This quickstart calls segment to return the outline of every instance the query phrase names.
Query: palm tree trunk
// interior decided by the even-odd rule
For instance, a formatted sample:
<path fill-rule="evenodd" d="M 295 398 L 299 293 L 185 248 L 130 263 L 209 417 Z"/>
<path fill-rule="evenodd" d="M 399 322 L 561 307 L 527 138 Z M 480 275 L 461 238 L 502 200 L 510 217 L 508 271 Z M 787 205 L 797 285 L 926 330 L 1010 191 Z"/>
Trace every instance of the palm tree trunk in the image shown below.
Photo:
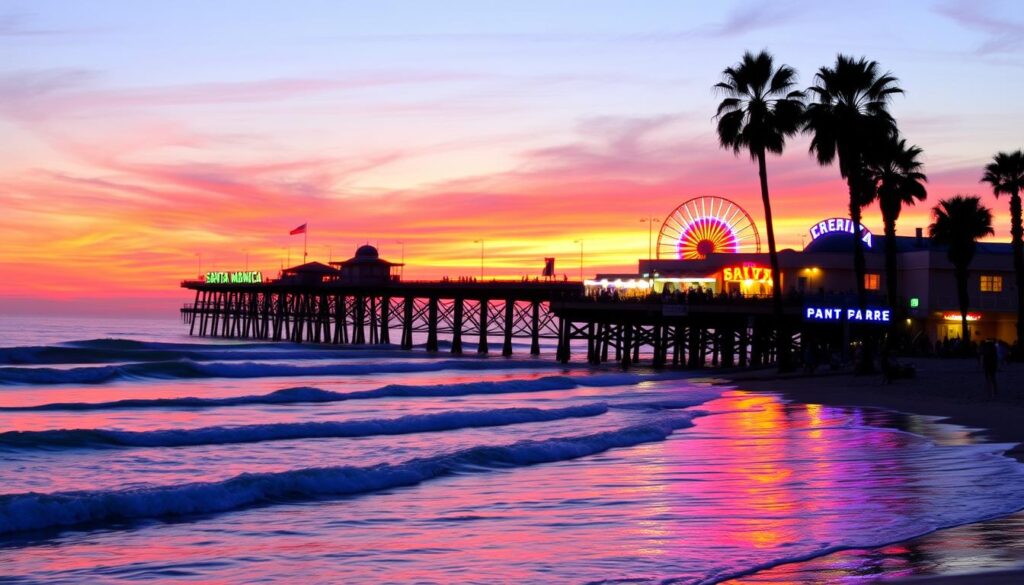
<path fill-rule="evenodd" d="M 1016 324 L 1017 342 L 1017 356 L 1019 360 L 1022 356 L 1021 349 L 1024 345 L 1024 226 L 1022 226 L 1022 205 L 1019 191 L 1014 191 L 1010 196 L 1011 231 L 1013 258 L 1016 281 L 1016 287 L 1018 319 Z"/>
<path fill-rule="evenodd" d="M 854 265 L 858 306 L 863 310 L 867 305 L 865 282 L 866 265 L 861 234 L 861 214 L 862 208 L 859 202 L 863 199 L 861 191 L 862 186 L 860 162 L 858 158 L 855 167 L 848 173 L 849 200 L 849 211 L 853 226 Z M 862 347 L 860 364 L 855 365 L 859 372 L 866 373 L 873 371 L 874 347 L 874 340 L 872 336 L 867 335 L 862 338 Z"/>
<path fill-rule="evenodd" d="M 888 303 L 893 312 L 893 317 L 890 323 L 887 345 L 890 349 L 894 349 L 895 337 L 900 322 L 899 318 L 902 314 L 903 306 L 898 299 L 896 232 L 895 218 L 891 216 L 884 217 L 885 243 L 886 282 Z"/>
<path fill-rule="evenodd" d="M 967 316 L 969 304 L 968 289 L 968 267 L 965 265 L 956 265 L 954 268 L 961 319 L 962 331 L 961 344 L 964 355 L 969 355 L 969 350 L 970 339 Z"/>
<path fill-rule="evenodd" d="M 849 195 L 849 211 L 850 217 L 854 224 L 853 229 L 854 265 L 858 305 L 863 310 L 866 306 L 866 298 L 865 281 L 866 265 L 862 241 L 860 235 L 861 229 L 862 208 L 860 204 L 861 196 L 860 170 L 851 171 L 848 181 Z"/>
<path fill-rule="evenodd" d="M 776 246 L 773 221 L 769 193 L 765 157 L 765 152 L 762 150 L 757 154 L 761 192 L 765 214 L 772 282 L 773 309 L 776 333 L 778 369 L 783 372 L 791 370 L 790 349 L 790 333 L 784 321 L 780 270 Z"/>

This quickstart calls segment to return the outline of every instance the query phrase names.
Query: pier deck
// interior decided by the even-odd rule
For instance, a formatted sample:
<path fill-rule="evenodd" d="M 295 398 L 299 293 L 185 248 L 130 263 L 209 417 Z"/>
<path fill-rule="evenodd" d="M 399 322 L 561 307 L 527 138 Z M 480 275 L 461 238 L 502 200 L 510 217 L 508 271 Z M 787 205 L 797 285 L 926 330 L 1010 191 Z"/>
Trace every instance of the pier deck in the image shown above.
<path fill-rule="evenodd" d="M 488 354 L 493 340 L 500 340 L 502 356 L 513 355 L 513 338 L 530 339 L 530 355 L 540 355 L 540 339 L 557 339 L 556 359 L 564 363 L 570 361 L 574 340 L 586 341 L 588 362 L 598 364 L 614 359 L 626 368 L 645 357 L 656 367 L 758 366 L 775 360 L 771 301 L 764 299 L 707 300 L 703 302 L 675 302 L 670 299 L 589 299 L 580 282 L 512 281 L 415 281 L 362 284 L 335 282 L 301 284 L 276 281 L 254 284 L 210 283 L 184 280 L 182 287 L 195 291 L 195 302 L 180 309 L 191 335 L 260 340 L 362 345 L 392 343 L 392 332 L 397 331 L 402 349 L 413 349 L 413 334 L 425 334 L 424 349 L 439 352 L 441 335 L 449 338 L 451 354 L 463 354 L 464 340 L 476 341 L 476 353 Z M 799 305 L 787 306 L 787 320 L 799 321 Z"/>

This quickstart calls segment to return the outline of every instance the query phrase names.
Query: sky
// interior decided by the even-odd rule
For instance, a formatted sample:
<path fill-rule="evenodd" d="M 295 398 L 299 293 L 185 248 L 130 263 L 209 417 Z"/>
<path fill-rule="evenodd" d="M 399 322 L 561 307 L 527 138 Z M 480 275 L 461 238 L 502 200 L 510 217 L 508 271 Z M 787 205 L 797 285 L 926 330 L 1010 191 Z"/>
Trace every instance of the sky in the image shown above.
<path fill-rule="evenodd" d="M 206 270 L 260 270 L 270 275 L 301 260 L 303 240 L 288 231 L 307 222 L 310 260 L 345 259 L 366 241 L 379 247 L 384 258 L 406 261 L 409 280 L 479 274 L 481 239 L 487 276 L 538 275 L 545 256 L 556 256 L 558 273 L 578 274 L 581 240 L 585 273 L 635 271 L 637 258 L 647 257 L 648 227 L 640 218 L 666 216 L 680 203 L 702 194 L 728 197 L 743 206 L 765 232 L 756 165 L 717 146 L 713 116 L 720 97 L 711 88 L 745 51 L 766 49 L 798 71 L 800 86 L 812 85 L 814 72 L 841 53 L 867 57 L 895 75 L 906 92 L 891 108 L 907 141 L 923 147 L 930 199 L 904 212 L 897 229 L 905 236 L 926 225 L 934 202 L 957 193 L 979 194 L 995 213 L 996 240 L 1008 240 L 1008 204 L 977 181 L 993 153 L 1024 147 L 1024 5 L 1014 1 L 803 2 L 583 1 L 454 2 L 236 1 L 5 0 L 0 12 L 0 313 L 166 315 L 190 298 L 179 282 Z M 779 246 L 798 248 L 817 219 L 846 215 L 846 189 L 835 167 L 818 167 L 801 135 L 767 163 Z M 882 231 L 877 206 L 864 212 L 867 227 Z"/>

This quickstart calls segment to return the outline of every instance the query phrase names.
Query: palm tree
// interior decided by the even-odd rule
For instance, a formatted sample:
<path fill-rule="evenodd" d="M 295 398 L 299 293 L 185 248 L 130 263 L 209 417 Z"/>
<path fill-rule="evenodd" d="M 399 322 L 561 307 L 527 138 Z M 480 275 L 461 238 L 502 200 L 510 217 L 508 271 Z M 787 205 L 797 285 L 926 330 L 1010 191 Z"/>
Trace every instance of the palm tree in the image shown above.
<path fill-rule="evenodd" d="M 1022 226 L 1022 206 L 1020 193 L 1024 188 L 1024 152 L 1018 150 L 1011 153 L 1000 152 L 993 157 L 993 162 L 986 166 L 982 181 L 991 184 L 995 195 L 1007 194 L 1010 198 L 1011 234 L 1014 267 L 1016 278 L 1016 287 L 1018 314 L 1017 329 L 1018 348 L 1024 343 L 1024 240 L 1024 226 Z"/>
<path fill-rule="evenodd" d="M 745 151 L 758 165 L 761 194 L 764 208 L 771 269 L 772 287 L 779 365 L 780 370 L 790 369 L 789 332 L 784 330 L 782 295 L 779 266 L 766 170 L 766 153 L 781 154 L 784 150 L 786 139 L 799 131 L 804 109 L 804 93 L 795 89 L 796 71 L 783 64 L 776 66 L 772 55 L 765 51 L 754 54 L 748 51 L 737 64 L 723 70 L 723 80 L 714 86 L 725 96 L 717 110 L 717 129 L 720 145 L 739 154 Z"/>
<path fill-rule="evenodd" d="M 937 243 L 948 247 L 947 256 L 954 268 L 961 318 L 963 347 L 966 352 L 970 341 L 967 320 L 969 302 L 968 291 L 968 268 L 975 254 L 977 240 L 983 236 L 993 234 L 991 211 L 982 205 L 979 197 L 958 195 L 951 198 L 942 200 L 933 209 L 934 221 L 929 226 L 930 237 Z"/>
<path fill-rule="evenodd" d="M 865 171 L 865 158 L 868 153 L 896 133 L 896 123 L 887 109 L 893 95 L 902 92 L 895 77 L 888 73 L 880 74 L 877 62 L 854 58 L 839 54 L 834 67 L 821 67 L 815 77 L 815 85 L 808 89 L 815 101 L 806 108 L 804 131 L 812 135 L 810 151 L 823 167 L 838 161 L 840 174 L 847 182 L 849 194 L 849 215 L 855 225 L 854 233 L 859 235 L 862 208 L 870 202 L 871 194 Z M 854 237 L 854 264 L 859 303 L 863 306 L 866 301 L 864 277 L 866 272 L 863 245 L 859 237 Z"/>
<path fill-rule="evenodd" d="M 891 307 L 897 307 L 898 286 L 897 276 L 896 223 L 904 205 L 912 205 L 927 198 L 925 183 L 928 177 L 922 172 L 923 164 L 917 159 L 923 151 L 915 145 L 908 146 L 905 139 L 894 137 L 869 152 L 867 157 L 866 174 L 874 196 L 878 201 L 884 222 L 886 279 L 888 301 Z"/>

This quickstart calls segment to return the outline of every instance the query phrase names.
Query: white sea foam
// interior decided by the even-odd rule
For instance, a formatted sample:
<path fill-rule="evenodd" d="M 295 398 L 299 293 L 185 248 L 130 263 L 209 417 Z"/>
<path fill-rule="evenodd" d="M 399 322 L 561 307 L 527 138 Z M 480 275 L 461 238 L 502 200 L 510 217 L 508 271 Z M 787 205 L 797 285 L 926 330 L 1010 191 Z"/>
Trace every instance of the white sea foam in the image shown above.
<path fill-rule="evenodd" d="M 690 416 L 677 414 L 617 430 L 582 436 L 523 441 L 504 446 L 477 446 L 447 454 L 415 459 L 400 464 L 384 464 L 367 467 L 337 467 L 313 468 L 273 473 L 245 473 L 224 481 L 115 491 L 99 490 L 44 494 L 36 493 L 0 495 L 0 535 L 54 527 L 148 518 L 159 518 L 228 511 L 255 505 L 357 494 L 413 485 L 457 472 L 475 472 L 498 468 L 532 465 L 586 457 L 612 449 L 665 440 L 674 430 L 692 425 Z"/>
<path fill-rule="evenodd" d="M 148 399 L 128 399 L 97 403 L 81 402 L 55 403 L 12 407 L 0 407 L 0 411 L 81 410 L 99 410 L 133 408 L 204 408 L 259 404 L 314 403 L 397 397 L 446 397 L 569 390 L 580 387 L 602 387 L 631 386 L 646 382 L 680 380 L 677 374 L 627 374 L 602 374 L 587 376 L 549 376 L 537 378 L 427 385 L 392 384 L 369 390 L 346 392 L 340 392 L 311 387 L 286 388 L 266 394 L 216 398 L 187 397 Z M 663 401 L 665 408 L 683 408 L 700 404 L 718 395 L 720 391 L 714 388 L 699 393 L 691 389 L 683 396 Z M 651 407 L 652 403 L 641 403 L 641 407 Z"/>
<path fill-rule="evenodd" d="M 608 407 L 604 402 L 550 409 L 524 408 L 512 408 L 476 411 L 453 411 L 405 416 L 393 419 L 260 424 L 228 427 L 219 426 L 190 429 L 165 429 L 149 431 L 130 431 L 99 429 L 70 429 L 35 431 L 12 431 L 0 433 L 0 447 L 13 448 L 116 446 L 139 447 L 173 447 L 203 445 L 212 445 L 312 438 L 340 438 L 406 434 L 445 431 L 466 428 L 489 427 L 597 416 L 608 412 Z"/>
<path fill-rule="evenodd" d="M 149 379 L 240 378 L 315 376 L 332 375 L 340 376 L 394 373 L 433 372 L 447 370 L 524 369 L 552 368 L 563 367 L 559 364 L 537 360 L 506 360 L 499 362 L 483 358 L 464 358 L 427 361 L 396 361 L 360 364 L 290 364 L 251 362 L 236 363 L 226 362 L 198 362 L 187 359 L 170 361 L 133 363 L 121 365 L 89 366 L 66 369 L 52 368 L 0 367 L 0 385 L 78 384 L 100 384 L 118 380 Z"/>

